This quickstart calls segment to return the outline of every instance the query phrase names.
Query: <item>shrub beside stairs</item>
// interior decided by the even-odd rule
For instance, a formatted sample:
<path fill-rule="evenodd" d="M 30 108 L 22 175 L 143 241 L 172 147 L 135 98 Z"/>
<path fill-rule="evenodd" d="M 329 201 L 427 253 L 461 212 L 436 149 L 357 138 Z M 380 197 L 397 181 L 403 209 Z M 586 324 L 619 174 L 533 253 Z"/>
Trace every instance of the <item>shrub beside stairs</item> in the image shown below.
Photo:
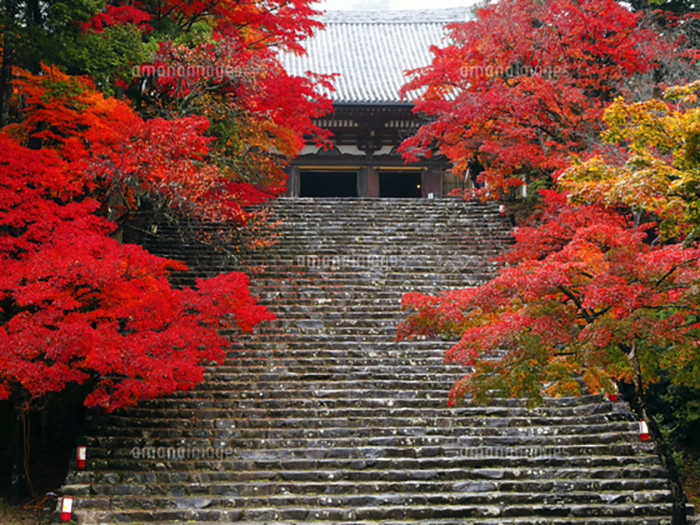
<path fill-rule="evenodd" d="M 62 492 L 74 498 L 73 520 L 83 523 L 281 523 L 318 522 L 473 524 L 669 524 L 671 503 L 668 479 L 651 444 L 640 440 L 638 423 L 625 402 L 612 402 L 600 395 L 547 400 L 543 406 L 529 410 L 522 400 L 503 399 L 486 406 L 446 407 L 447 390 L 463 370 L 444 364 L 443 353 L 450 342 L 421 340 L 395 343 L 393 334 L 401 317 L 400 298 L 405 291 L 430 292 L 480 284 L 494 274 L 497 266 L 488 261 L 512 242 L 509 226 L 494 206 L 450 200 L 352 199 L 281 199 L 270 205 L 283 221 L 278 244 L 230 259 L 160 234 L 148 242 L 151 251 L 186 260 L 199 276 L 243 268 L 254 269 L 253 290 L 279 317 L 250 336 L 236 337 L 224 365 L 208 368 L 204 382 L 194 389 L 110 415 L 90 414 L 86 430 L 87 468 L 71 470 Z M 179 276 L 184 284 L 192 275 Z"/>

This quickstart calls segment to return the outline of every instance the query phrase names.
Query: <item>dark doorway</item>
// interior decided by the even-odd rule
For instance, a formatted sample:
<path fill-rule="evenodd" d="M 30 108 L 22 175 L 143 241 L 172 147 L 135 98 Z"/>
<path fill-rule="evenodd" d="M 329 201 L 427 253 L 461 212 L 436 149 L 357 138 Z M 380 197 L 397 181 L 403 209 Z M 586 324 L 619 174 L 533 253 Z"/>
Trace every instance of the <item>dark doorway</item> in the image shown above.
<path fill-rule="evenodd" d="M 354 171 L 302 171 L 300 174 L 300 197 L 358 197 L 357 178 L 357 173 Z"/>
<path fill-rule="evenodd" d="M 396 172 L 384 171 L 380 171 L 380 196 L 391 198 L 419 198 L 422 196 L 421 187 L 421 173 L 418 171 L 400 171 Z"/>

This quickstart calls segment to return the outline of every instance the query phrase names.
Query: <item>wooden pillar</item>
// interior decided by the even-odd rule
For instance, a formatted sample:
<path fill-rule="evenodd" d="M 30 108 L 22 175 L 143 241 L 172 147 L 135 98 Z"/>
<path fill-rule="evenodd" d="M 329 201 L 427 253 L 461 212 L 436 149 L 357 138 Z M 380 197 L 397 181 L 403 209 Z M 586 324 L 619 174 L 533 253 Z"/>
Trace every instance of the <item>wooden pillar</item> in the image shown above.
<path fill-rule="evenodd" d="M 421 179 L 421 194 L 422 198 L 427 198 L 430 193 L 434 194 L 435 198 L 443 197 L 442 171 L 437 168 L 432 168 L 427 170 L 423 171 Z"/>
<path fill-rule="evenodd" d="M 372 167 L 363 167 L 359 170 L 357 179 L 358 183 L 358 197 L 367 197 L 376 198 L 380 196 L 379 177 L 377 170 Z"/>
<path fill-rule="evenodd" d="M 379 174 L 377 170 L 372 167 L 367 167 L 367 196 L 372 198 L 376 198 L 380 197 L 380 183 Z"/>
<path fill-rule="evenodd" d="M 288 174 L 286 185 L 285 197 L 300 197 L 300 172 L 299 168 L 295 166 L 291 166 L 286 170 Z"/>
<path fill-rule="evenodd" d="M 368 187 L 367 183 L 368 177 L 368 168 L 364 167 L 358 171 L 357 178 L 357 193 L 358 197 L 368 197 Z"/>

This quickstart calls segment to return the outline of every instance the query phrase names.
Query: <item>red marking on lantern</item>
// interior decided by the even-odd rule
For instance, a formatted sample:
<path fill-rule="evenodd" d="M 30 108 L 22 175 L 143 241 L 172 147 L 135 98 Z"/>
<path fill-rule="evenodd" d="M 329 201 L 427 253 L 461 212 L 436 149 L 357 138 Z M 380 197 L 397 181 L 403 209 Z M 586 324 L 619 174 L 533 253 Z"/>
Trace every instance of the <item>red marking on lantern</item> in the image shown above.
<path fill-rule="evenodd" d="M 86 466 L 86 447 L 84 446 L 78 446 L 77 451 L 77 467 L 80 468 L 85 468 Z"/>
<path fill-rule="evenodd" d="M 647 424 L 644 420 L 640 420 L 639 425 L 640 423 L 640 439 L 643 441 L 648 441 L 650 438 Z"/>
<path fill-rule="evenodd" d="M 73 498 L 69 497 L 63 497 L 61 505 L 61 512 L 60 517 L 61 521 L 70 521 L 72 516 Z"/>

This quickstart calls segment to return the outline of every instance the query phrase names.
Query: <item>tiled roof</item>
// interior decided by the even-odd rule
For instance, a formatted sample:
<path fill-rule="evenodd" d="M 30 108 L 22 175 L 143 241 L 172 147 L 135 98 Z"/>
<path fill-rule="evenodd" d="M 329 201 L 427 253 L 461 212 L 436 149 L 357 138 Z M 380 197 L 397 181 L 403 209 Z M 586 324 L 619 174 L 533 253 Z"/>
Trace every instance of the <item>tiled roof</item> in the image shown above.
<path fill-rule="evenodd" d="M 330 94 L 335 103 L 360 104 L 381 104 L 402 102 L 398 92 L 406 82 L 405 71 L 428 65 L 431 61 L 430 46 L 444 44 L 444 25 L 450 22 L 469 20 L 471 7 L 428 10 L 384 11 L 328 11 L 320 19 L 327 27 L 305 43 L 308 54 L 302 57 L 287 55 L 283 57 L 283 63 L 291 74 L 302 74 L 309 70 L 318 73 L 340 73 L 335 82 L 336 91 Z"/>

